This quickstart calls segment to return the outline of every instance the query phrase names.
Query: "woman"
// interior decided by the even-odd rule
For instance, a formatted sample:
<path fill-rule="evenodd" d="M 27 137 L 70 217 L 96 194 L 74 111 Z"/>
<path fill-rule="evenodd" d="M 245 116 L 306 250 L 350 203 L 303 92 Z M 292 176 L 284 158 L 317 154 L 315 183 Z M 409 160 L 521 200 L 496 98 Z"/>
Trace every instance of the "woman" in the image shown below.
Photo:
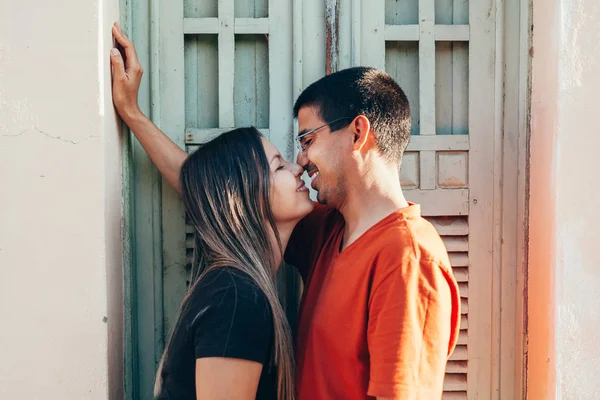
<path fill-rule="evenodd" d="M 277 296 L 275 276 L 293 228 L 314 206 L 300 177 L 303 171 L 299 165 L 285 161 L 273 145 L 261 136 L 255 128 L 242 128 L 225 133 L 208 142 L 183 162 L 179 177 L 165 177 L 172 181 L 179 179 L 177 187 L 182 196 L 186 211 L 196 233 L 194 262 L 190 289 L 183 301 L 178 319 L 158 369 L 155 390 L 157 399 L 294 399 L 293 351 L 289 326 Z M 113 53 L 111 59 L 114 69 L 113 98 L 118 111 L 135 132 L 135 121 L 144 118 L 137 108 L 137 90 L 142 73 L 128 71 L 120 56 Z M 128 66 L 138 64 L 132 44 L 117 26 L 112 29 L 116 39 L 125 48 Z"/>

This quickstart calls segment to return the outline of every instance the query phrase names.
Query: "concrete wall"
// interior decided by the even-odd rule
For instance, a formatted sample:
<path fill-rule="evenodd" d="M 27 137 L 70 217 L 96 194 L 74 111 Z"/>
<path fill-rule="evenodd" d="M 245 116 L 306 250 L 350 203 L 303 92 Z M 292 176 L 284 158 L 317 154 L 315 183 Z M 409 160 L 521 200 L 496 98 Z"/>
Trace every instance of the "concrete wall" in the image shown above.
<path fill-rule="evenodd" d="M 122 399 L 122 313 L 121 186 L 120 141 L 110 95 L 109 49 L 112 45 L 110 26 L 118 17 L 118 0 L 67 0 L 57 1 L 22 0 L 0 2 L 0 356 L 0 399 Z"/>
<path fill-rule="evenodd" d="M 597 229 L 600 224 L 600 126 L 598 120 L 600 113 L 600 4 L 595 0 L 533 0 L 534 38 L 531 145 L 530 255 L 529 266 L 529 349 L 528 392 L 530 399 L 594 399 L 600 392 L 600 234 Z"/>

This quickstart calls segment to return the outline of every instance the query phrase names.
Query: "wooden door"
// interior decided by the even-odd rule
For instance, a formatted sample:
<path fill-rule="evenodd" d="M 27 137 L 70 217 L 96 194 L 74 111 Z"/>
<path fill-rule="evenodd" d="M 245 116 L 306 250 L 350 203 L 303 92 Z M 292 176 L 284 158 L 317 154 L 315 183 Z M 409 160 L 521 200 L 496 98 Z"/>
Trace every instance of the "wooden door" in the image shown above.
<path fill-rule="evenodd" d="M 459 345 L 449 361 L 444 387 L 444 399 L 496 399 L 498 383 L 493 378 L 499 357 L 494 329 L 498 324 L 499 294 L 495 285 L 498 265 L 494 260 L 495 200 L 500 185 L 497 173 L 498 113 L 497 38 L 495 6 L 486 2 L 462 0 L 151 0 L 122 0 L 123 22 L 129 28 L 146 72 L 140 95 L 141 107 L 177 144 L 191 152 L 207 138 L 235 127 L 255 125 L 290 159 L 294 159 L 292 104 L 303 88 L 328 72 L 355 65 L 367 65 L 383 69 L 396 78 L 409 97 L 413 123 L 412 138 L 400 170 L 407 199 L 422 204 L 423 213 L 436 226 L 446 244 L 462 296 L 462 315 Z M 126 386 L 128 399 L 150 399 L 154 372 L 186 289 L 187 267 L 191 253 L 191 230 L 185 226 L 185 218 L 178 196 L 158 174 L 139 145 L 133 140 L 129 156 L 133 175 L 125 198 L 132 192 L 131 252 L 132 262 L 126 276 L 127 322 Z M 284 305 L 293 323 L 301 289 L 295 272 L 284 268 L 279 280 Z"/>

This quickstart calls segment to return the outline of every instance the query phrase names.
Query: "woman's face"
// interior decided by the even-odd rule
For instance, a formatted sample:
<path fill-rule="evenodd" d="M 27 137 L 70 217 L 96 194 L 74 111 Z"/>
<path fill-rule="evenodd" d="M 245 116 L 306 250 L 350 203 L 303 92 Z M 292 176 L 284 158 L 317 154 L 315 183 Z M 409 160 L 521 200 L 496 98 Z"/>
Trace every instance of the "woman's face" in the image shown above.
<path fill-rule="evenodd" d="M 314 207 L 313 201 L 309 197 L 309 190 L 300 178 L 303 172 L 302 167 L 298 164 L 289 162 L 284 159 L 274 145 L 267 140 L 262 138 L 263 145 L 269 165 L 271 173 L 270 202 L 271 209 L 277 224 L 295 223 L 311 212 Z"/>

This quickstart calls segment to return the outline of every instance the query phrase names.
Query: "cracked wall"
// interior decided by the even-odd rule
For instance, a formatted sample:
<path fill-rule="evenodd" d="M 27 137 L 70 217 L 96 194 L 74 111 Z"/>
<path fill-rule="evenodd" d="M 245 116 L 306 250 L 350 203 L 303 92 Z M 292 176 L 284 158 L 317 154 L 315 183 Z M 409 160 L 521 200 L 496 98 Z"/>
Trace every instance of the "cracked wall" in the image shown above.
<path fill-rule="evenodd" d="M 0 363 L 0 399 L 117 399 L 122 398 L 122 318 L 121 173 L 119 132 L 110 97 L 109 49 L 113 45 L 109 27 L 118 17 L 118 0 L 93 1 L 65 0 L 58 5 L 37 0 L 24 0 L 17 2 L 0 2 L 0 173 L 0 352 L 6 362 Z"/>

